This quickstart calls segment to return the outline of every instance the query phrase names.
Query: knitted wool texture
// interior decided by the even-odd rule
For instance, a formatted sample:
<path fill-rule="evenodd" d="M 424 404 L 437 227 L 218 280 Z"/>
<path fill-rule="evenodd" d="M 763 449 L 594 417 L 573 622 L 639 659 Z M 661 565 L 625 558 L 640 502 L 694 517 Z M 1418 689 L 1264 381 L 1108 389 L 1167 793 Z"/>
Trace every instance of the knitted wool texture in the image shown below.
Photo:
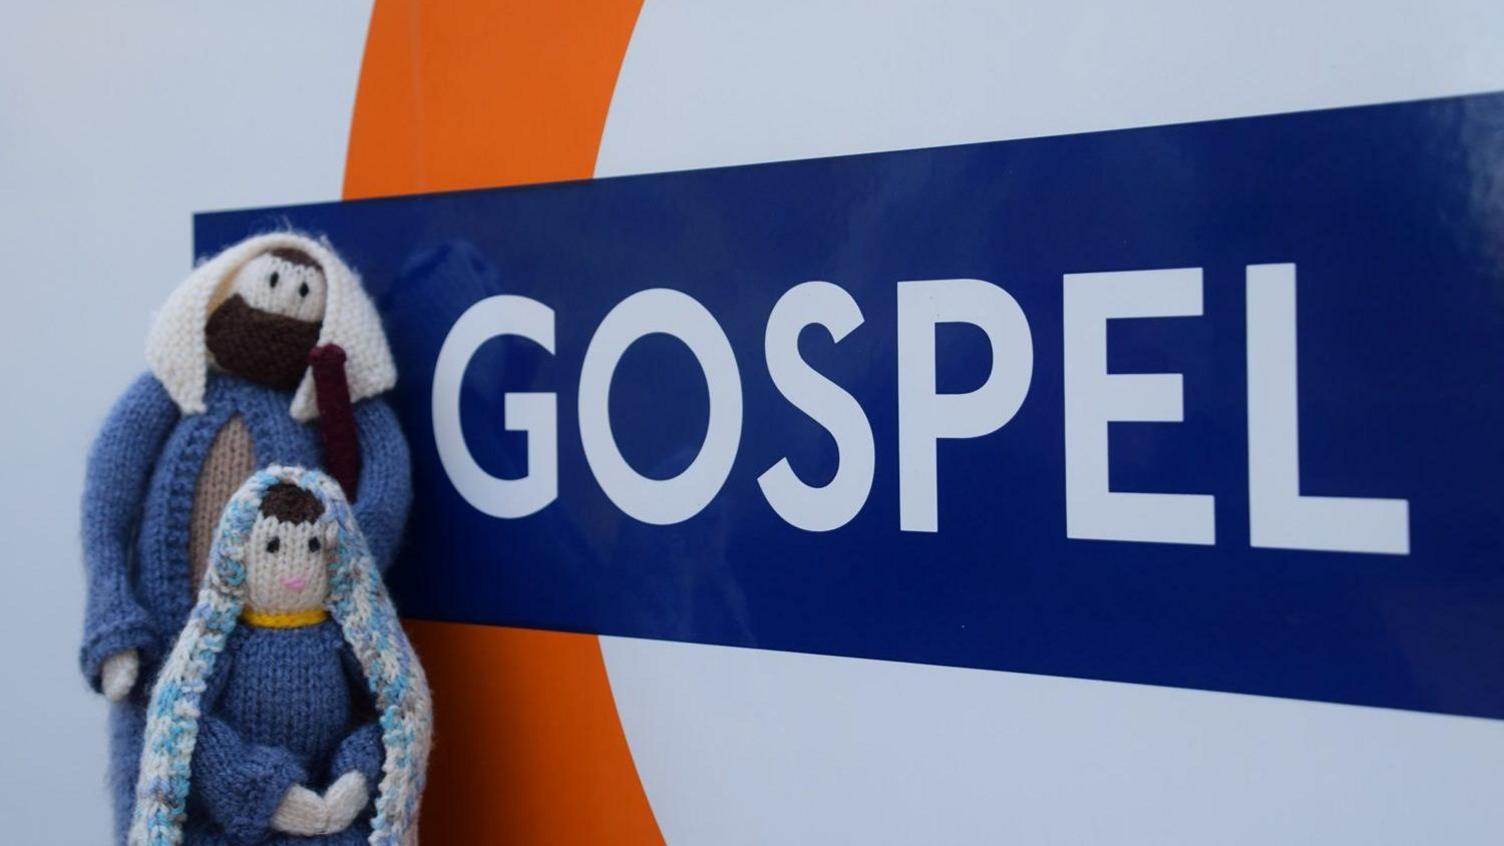
<path fill-rule="evenodd" d="M 344 347 L 360 445 L 359 486 L 353 506 L 380 568 L 389 565 L 411 498 L 407 447 L 393 414 L 376 396 L 394 384 L 396 375 L 377 314 L 354 274 L 325 243 L 290 231 L 251 238 L 198 265 L 160 309 L 148 337 L 147 358 L 152 372 L 138 380 L 115 405 L 91 451 L 85 485 L 82 534 L 88 593 L 80 660 L 87 681 L 98 690 L 101 664 L 111 655 L 134 649 L 141 657 L 140 683 L 129 701 L 110 706 L 110 763 L 118 841 L 123 843 L 131 813 L 148 685 L 162 654 L 181 627 L 193 602 L 190 526 L 199 477 L 214 439 L 232 416 L 240 415 L 251 438 L 255 466 L 274 464 L 320 465 L 322 457 L 317 432 L 304 424 L 318 413 L 310 376 L 305 374 L 295 391 L 277 391 L 211 370 L 204 331 L 210 310 L 240 286 L 242 297 L 256 298 L 258 273 L 284 272 L 311 291 L 292 316 L 313 319 L 320 310 L 319 342 Z M 318 266 L 318 274 L 298 265 L 305 255 Z M 323 280 L 323 303 L 314 289 Z"/>
<path fill-rule="evenodd" d="M 100 666 L 109 654 L 137 648 L 148 662 L 162 656 L 185 621 L 194 601 L 189 554 L 191 521 L 198 480 L 214 439 L 232 417 L 239 414 L 251 436 L 257 464 L 317 466 L 322 455 L 316 428 L 293 421 L 287 413 L 287 394 L 225 374 L 209 375 L 202 414 L 183 416 L 158 380 L 147 373 L 132 386 L 112 410 L 90 454 L 83 504 L 83 547 L 89 586 L 81 664 L 87 680 L 98 689 Z M 394 413 L 381 399 L 369 399 L 354 407 L 362 451 L 360 494 L 352 507 L 380 569 L 390 564 L 412 498 L 408 450 Z"/>
<path fill-rule="evenodd" d="M 320 322 L 325 314 L 327 284 L 322 268 L 301 251 L 279 248 L 256 256 L 243 264 L 233 277 L 228 293 L 241 296 L 254 309 L 283 313 L 293 319 L 312 322 Z"/>
<path fill-rule="evenodd" d="M 130 837 L 132 846 L 174 846 L 181 843 L 204 696 L 218 659 L 236 630 L 247 592 L 246 547 L 266 491 L 281 482 L 295 484 L 315 494 L 327 509 L 325 519 L 333 524 L 336 547 L 328 557 L 330 591 L 327 608 L 363 672 L 376 705 L 384 750 L 382 772 L 369 839 L 372 846 L 394 846 L 416 843 L 416 821 L 431 737 L 431 706 L 426 679 L 397 618 L 354 517 L 336 482 L 320 472 L 273 466 L 249 479 L 228 504 L 211 555 L 211 564 L 200 597 L 153 689 L 138 781 L 136 807 Z"/>
<path fill-rule="evenodd" d="M 341 484 L 347 496 L 357 497 L 360 466 L 358 436 L 355 429 L 348 383 L 345 375 L 346 355 L 340 347 L 332 345 L 315 348 L 309 356 L 310 369 L 314 378 L 321 416 L 320 423 L 325 449 L 325 470 Z"/>
<path fill-rule="evenodd" d="M 190 792 L 183 828 L 184 846 L 207 846 L 224 842 L 262 846 L 358 846 L 368 841 L 371 829 L 367 818 L 334 835 L 310 838 L 278 833 L 270 828 L 271 819 L 289 789 L 300 784 L 321 791 L 346 771 L 360 772 L 372 788 L 380 782 L 384 753 L 380 724 L 375 718 L 363 673 L 333 620 L 288 628 L 262 628 L 250 623 L 244 611 L 206 682 L 190 768 Z M 359 695 L 361 708 L 352 708 L 352 694 Z"/>
<path fill-rule="evenodd" d="M 320 266 L 326 287 L 322 321 L 316 344 L 340 346 L 346 354 L 350 395 L 356 401 L 375 396 L 395 386 L 396 370 L 377 311 L 362 288 L 359 279 L 326 242 L 295 232 L 276 232 L 243 240 L 199 265 L 171 295 L 158 314 L 148 335 L 147 358 L 150 368 L 185 414 L 203 412 L 209 357 L 204 330 L 217 298 L 223 297 L 231 281 L 247 265 L 279 250 L 296 251 L 310 256 Z M 295 420 L 306 422 L 319 415 L 312 377 L 305 372 L 288 409 Z"/>
<path fill-rule="evenodd" d="M 307 368 L 307 357 L 321 333 L 326 299 L 326 281 L 317 263 L 303 253 L 285 248 L 253 257 L 239 268 L 228 282 L 221 281 L 210 301 L 205 333 L 206 346 L 215 363 L 227 371 L 279 389 L 292 390 L 299 385 Z"/>
<path fill-rule="evenodd" d="M 327 592 L 327 569 L 322 563 L 336 541 L 333 521 L 319 519 L 322 513 L 317 499 L 278 496 L 288 491 L 298 492 L 302 489 L 284 485 L 268 492 L 261 503 L 261 516 L 250 533 L 246 587 L 246 616 L 254 613 L 276 626 L 280 618 L 290 618 L 295 622 L 307 612 L 321 610 L 322 598 Z"/>
<path fill-rule="evenodd" d="M 80 662 L 86 680 L 98 690 L 101 665 L 108 656 L 131 648 L 141 653 L 141 684 L 135 697 L 110 707 L 110 776 L 115 806 L 116 842 L 124 842 L 131 815 L 149 683 L 159 661 L 186 620 L 194 600 L 189 555 L 190 527 L 198 480 L 215 437 L 238 414 L 250 435 L 257 465 L 279 464 L 318 465 L 322 457 L 317 430 L 288 416 L 289 393 L 260 386 L 223 373 L 207 375 L 203 413 L 184 415 L 155 376 L 144 373 L 116 403 L 90 453 L 82 507 L 82 541 L 88 588 Z M 361 451 L 359 495 L 352 506 L 379 568 L 390 565 L 409 508 L 411 489 L 408 449 L 394 414 L 384 401 L 374 397 L 354 406 Z"/>
<path fill-rule="evenodd" d="M 256 468 L 253 442 L 242 417 L 238 414 L 231 416 L 215 436 L 198 477 L 190 521 L 189 548 L 188 558 L 192 572 L 192 589 L 196 592 L 201 585 L 217 524 L 225 506 L 233 493 Z"/>

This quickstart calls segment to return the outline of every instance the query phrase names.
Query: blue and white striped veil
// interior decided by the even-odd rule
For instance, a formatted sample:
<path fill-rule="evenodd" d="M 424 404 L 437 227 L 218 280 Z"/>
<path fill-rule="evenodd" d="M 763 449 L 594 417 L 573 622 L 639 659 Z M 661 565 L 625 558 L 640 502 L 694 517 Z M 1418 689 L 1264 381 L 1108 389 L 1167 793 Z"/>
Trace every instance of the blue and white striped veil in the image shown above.
<path fill-rule="evenodd" d="M 130 840 L 131 846 L 175 846 L 181 842 L 202 697 L 218 657 L 239 620 L 245 596 L 244 550 L 266 491 L 278 483 L 292 483 L 313 493 L 326 506 L 321 520 L 335 520 L 338 543 L 330 558 L 330 594 L 327 606 L 362 667 L 379 715 L 385 754 L 369 843 L 373 846 L 408 846 L 416 843 L 416 824 L 431 739 L 431 701 L 425 675 L 403 630 L 339 484 L 319 471 L 274 465 L 253 475 L 232 497 L 222 517 L 210 555 L 210 564 L 195 606 L 155 684 L 149 707 Z"/>

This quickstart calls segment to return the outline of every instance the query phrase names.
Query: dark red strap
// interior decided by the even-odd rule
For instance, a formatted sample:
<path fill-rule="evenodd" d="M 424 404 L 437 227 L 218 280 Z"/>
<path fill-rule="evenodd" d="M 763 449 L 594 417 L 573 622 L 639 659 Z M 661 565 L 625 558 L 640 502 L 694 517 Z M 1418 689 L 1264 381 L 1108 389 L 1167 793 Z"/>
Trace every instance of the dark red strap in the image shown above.
<path fill-rule="evenodd" d="M 341 485 L 349 501 L 355 501 L 361 465 L 359 441 L 345 368 L 346 354 L 342 348 L 334 344 L 313 347 L 309 355 L 309 361 L 313 374 L 321 433 L 324 444 L 325 471 Z"/>

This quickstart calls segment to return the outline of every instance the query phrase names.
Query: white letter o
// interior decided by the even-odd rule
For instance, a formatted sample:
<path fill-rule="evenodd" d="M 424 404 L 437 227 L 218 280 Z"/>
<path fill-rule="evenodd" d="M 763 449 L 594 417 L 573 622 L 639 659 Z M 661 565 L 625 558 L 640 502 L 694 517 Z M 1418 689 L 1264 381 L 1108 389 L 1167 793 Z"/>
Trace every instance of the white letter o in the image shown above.
<path fill-rule="evenodd" d="M 683 292 L 662 288 L 643 290 L 624 299 L 605 316 L 586 351 L 580 376 L 578 410 L 583 450 L 591 470 L 607 496 L 626 514 L 647 524 L 666 525 L 681 522 L 700 512 L 716 496 L 730 472 L 739 446 L 742 418 L 742 397 L 739 373 L 732 348 L 718 322 L 702 304 Z M 675 337 L 688 347 L 704 373 L 709 394 L 709 419 L 702 448 L 689 467 L 672 479 L 652 479 L 637 473 L 622 456 L 612 432 L 609 411 L 610 384 L 620 358 L 634 341 L 657 332 Z"/>

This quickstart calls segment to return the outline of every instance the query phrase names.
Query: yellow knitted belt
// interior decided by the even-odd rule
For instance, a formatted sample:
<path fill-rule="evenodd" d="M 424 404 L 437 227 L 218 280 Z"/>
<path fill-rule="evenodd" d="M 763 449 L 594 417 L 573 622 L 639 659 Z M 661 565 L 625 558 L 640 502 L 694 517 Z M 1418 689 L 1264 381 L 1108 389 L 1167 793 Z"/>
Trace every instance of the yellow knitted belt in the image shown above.
<path fill-rule="evenodd" d="M 242 611 L 241 618 L 250 625 L 258 627 L 271 628 L 294 628 L 318 624 L 328 619 L 328 613 L 323 607 L 306 611 L 286 613 L 267 613 L 255 612 L 248 609 Z"/>

